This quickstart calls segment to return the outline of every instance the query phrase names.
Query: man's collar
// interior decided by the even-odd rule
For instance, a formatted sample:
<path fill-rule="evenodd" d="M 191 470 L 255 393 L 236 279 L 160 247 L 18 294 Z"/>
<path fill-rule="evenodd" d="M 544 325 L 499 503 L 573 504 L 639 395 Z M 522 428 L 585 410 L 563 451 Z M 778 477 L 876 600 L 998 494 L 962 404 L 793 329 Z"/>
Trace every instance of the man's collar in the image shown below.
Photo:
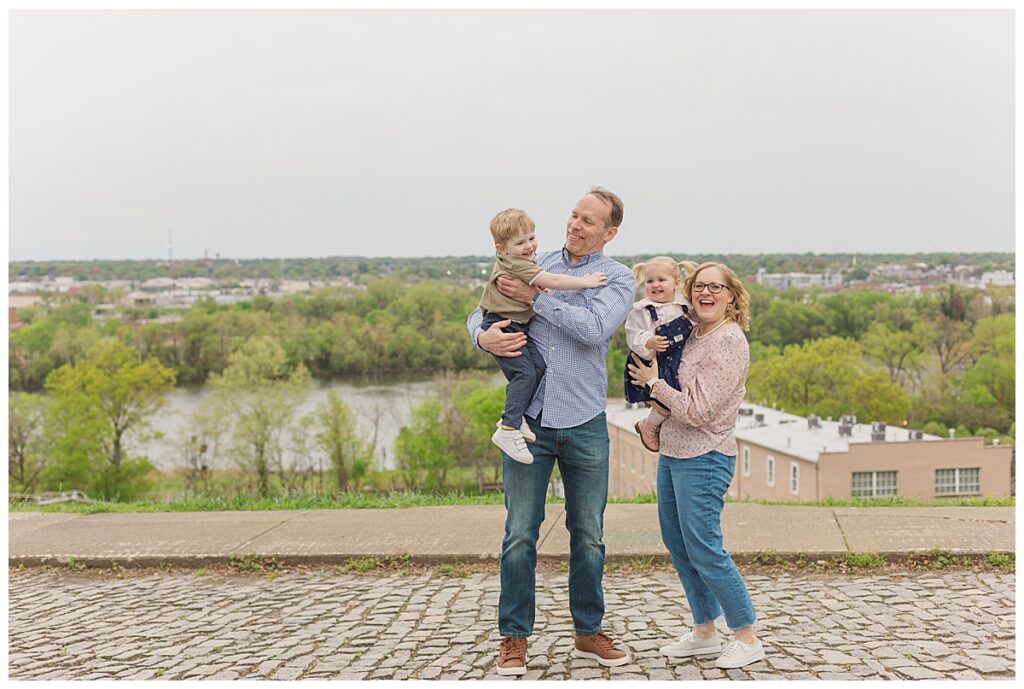
<path fill-rule="evenodd" d="M 561 252 L 563 261 L 568 265 L 575 267 L 587 263 L 591 260 L 603 256 L 603 251 L 599 251 L 581 256 L 576 264 L 572 264 L 568 261 L 570 256 L 566 246 L 565 248 L 564 244 Z"/>

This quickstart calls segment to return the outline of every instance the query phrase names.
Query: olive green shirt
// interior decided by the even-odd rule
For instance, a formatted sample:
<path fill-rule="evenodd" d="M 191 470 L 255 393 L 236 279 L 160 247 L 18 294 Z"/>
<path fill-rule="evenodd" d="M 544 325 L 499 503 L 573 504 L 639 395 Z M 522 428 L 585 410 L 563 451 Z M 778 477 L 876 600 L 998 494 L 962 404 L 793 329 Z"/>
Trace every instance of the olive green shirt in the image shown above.
<path fill-rule="evenodd" d="M 544 270 L 537 264 L 535 259 L 529 259 L 519 256 L 513 256 L 502 254 L 496 254 L 496 260 L 491 274 L 484 288 L 479 304 L 480 309 L 484 314 L 495 313 L 518 322 L 526 323 L 535 315 L 533 309 L 528 305 L 513 300 L 501 294 L 497 287 L 496 280 L 499 275 L 508 275 L 518 278 L 531 285 Z"/>

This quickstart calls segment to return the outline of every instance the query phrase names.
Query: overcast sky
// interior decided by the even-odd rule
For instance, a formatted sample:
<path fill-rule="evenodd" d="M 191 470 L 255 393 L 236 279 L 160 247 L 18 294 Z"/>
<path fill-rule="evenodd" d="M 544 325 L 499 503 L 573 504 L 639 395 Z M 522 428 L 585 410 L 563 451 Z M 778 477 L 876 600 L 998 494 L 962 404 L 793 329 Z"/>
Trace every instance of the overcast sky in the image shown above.
<path fill-rule="evenodd" d="M 485 255 L 494 249 L 486 226 L 494 212 L 507 207 L 524 208 L 536 218 L 541 251 L 561 247 L 568 211 L 592 184 L 607 186 L 625 199 L 625 220 L 608 254 L 662 253 L 1012 251 L 1014 214 L 1013 12 L 981 11 L 698 11 L 408 11 L 190 11 L 14 11 L 10 17 L 10 259 L 166 258 L 168 228 L 172 228 L 174 257 L 264 257 Z"/>

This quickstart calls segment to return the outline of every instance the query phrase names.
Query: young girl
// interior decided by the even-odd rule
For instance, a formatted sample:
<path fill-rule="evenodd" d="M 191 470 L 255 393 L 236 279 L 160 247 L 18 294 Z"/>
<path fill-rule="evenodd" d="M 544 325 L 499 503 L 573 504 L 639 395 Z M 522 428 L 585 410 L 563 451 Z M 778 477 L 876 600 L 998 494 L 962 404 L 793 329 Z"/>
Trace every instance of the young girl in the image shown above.
<path fill-rule="evenodd" d="M 679 390 L 678 369 L 683 346 L 693 327 L 688 317 L 691 310 L 689 303 L 678 293 L 682 283 L 680 265 L 690 272 L 696 266 L 689 262 L 677 262 L 670 257 L 659 256 L 633 266 L 637 285 L 643 285 L 646 298 L 635 303 L 625 321 L 627 344 L 632 353 L 627 359 L 627 368 L 624 372 L 625 399 L 631 403 L 644 402 L 652 409 L 645 424 L 637 423 L 635 427 L 644 446 L 652 452 L 658 452 L 660 445 L 659 435 L 661 425 L 669 413 L 668 409 L 651 398 L 646 388 L 631 383 L 628 368 L 629 358 L 636 355 L 648 362 L 657 357 L 659 376 L 675 389 Z"/>

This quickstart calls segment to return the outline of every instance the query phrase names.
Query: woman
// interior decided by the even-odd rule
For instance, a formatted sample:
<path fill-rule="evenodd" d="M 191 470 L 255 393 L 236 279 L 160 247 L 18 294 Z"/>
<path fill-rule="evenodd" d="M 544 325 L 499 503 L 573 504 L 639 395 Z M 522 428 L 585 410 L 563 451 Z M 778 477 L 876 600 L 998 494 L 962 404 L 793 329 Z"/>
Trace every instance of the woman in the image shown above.
<path fill-rule="evenodd" d="M 662 654 L 675 658 L 721 652 L 715 666 L 725 669 L 742 667 L 764 658 L 764 648 L 752 629 L 756 618 L 749 594 L 732 558 L 723 547 L 720 519 L 726 492 L 734 473 L 737 450 L 734 432 L 739 407 L 744 397 L 750 350 L 742 330 L 749 327 L 748 294 L 733 271 L 720 263 L 705 263 L 687 272 L 683 290 L 693 307 L 696 325 L 685 345 L 679 368 L 680 392 L 658 378 L 657 368 L 634 357 L 629 369 L 635 385 L 648 385 L 651 395 L 672 412 L 661 428 L 657 488 L 661 536 L 669 551 L 693 613 L 694 629 L 676 642 L 661 649 Z M 722 647 L 713 621 L 723 614 L 736 639 Z M 641 434 L 656 438 L 644 420 L 639 427 Z"/>

